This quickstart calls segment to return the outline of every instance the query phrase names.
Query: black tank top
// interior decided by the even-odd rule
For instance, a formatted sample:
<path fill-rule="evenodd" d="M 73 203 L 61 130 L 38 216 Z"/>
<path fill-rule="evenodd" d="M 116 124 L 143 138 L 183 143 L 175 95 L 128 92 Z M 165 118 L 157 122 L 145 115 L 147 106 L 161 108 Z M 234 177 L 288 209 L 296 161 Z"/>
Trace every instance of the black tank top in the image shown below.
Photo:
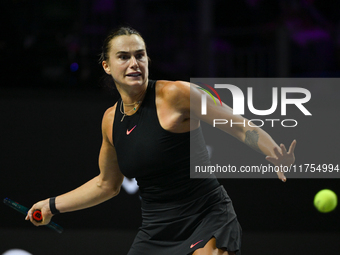
<path fill-rule="evenodd" d="M 209 159 L 202 133 L 200 128 L 190 132 L 180 133 L 172 133 L 162 128 L 158 119 L 155 100 L 155 91 L 156 81 L 149 81 L 145 97 L 138 110 L 132 116 L 125 116 L 123 121 L 121 121 L 123 115 L 120 110 L 121 99 L 118 100 L 115 115 L 113 127 L 113 142 L 116 150 L 119 167 L 123 175 L 129 178 L 136 178 L 140 191 L 140 195 L 145 202 L 164 202 L 177 201 L 181 199 L 189 200 L 200 196 L 219 186 L 217 179 L 190 179 L 190 160 L 200 161 L 199 165 L 210 164 Z M 190 137 L 196 144 L 190 146 Z M 195 151 L 190 153 L 190 148 Z"/>

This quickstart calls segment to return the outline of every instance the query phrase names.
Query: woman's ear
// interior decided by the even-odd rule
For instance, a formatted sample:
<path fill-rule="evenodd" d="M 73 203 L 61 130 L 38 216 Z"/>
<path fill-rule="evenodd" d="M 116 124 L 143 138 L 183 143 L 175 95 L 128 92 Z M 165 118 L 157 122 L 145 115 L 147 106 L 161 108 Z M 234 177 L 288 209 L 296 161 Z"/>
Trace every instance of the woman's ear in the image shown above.
<path fill-rule="evenodd" d="M 103 61 L 102 64 L 104 71 L 109 75 L 111 75 L 111 71 L 109 66 L 107 62 L 105 61 Z"/>

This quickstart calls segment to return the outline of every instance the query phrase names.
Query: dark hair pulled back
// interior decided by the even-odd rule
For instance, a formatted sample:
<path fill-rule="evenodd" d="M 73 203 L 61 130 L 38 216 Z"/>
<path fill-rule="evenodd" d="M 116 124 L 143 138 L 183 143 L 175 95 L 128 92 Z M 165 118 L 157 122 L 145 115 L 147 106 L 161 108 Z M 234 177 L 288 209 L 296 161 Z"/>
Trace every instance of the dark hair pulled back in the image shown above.
<path fill-rule="evenodd" d="M 132 35 L 134 34 L 139 36 L 143 39 L 140 33 L 134 29 L 130 27 L 121 27 L 117 29 L 110 32 L 103 42 L 102 51 L 100 55 L 99 61 L 100 65 L 103 61 L 107 61 L 109 58 L 109 54 L 111 45 L 110 44 L 111 40 L 115 38 L 116 37 L 124 35 Z"/>

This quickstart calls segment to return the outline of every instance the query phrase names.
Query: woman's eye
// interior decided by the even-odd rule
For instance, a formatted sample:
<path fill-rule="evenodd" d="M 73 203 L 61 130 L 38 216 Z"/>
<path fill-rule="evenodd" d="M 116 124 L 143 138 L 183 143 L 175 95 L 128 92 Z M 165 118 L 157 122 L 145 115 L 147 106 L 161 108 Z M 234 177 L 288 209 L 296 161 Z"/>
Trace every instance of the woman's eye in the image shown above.
<path fill-rule="evenodd" d="M 144 54 L 138 54 L 136 57 L 136 59 L 142 59 L 144 56 Z"/>
<path fill-rule="evenodd" d="M 126 60 L 128 59 L 128 56 L 124 55 L 120 55 L 119 58 L 119 59 Z"/>

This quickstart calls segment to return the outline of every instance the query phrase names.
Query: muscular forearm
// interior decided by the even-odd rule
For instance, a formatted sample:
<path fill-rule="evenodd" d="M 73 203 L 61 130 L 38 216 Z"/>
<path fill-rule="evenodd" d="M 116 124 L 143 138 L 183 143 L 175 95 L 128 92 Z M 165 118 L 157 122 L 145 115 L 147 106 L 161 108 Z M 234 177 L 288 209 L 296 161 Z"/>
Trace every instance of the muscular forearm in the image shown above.
<path fill-rule="evenodd" d="M 296 144 L 296 140 L 293 141 L 290 146 L 288 151 L 282 143 L 279 147 L 277 144 L 271 137 L 268 133 L 253 124 L 247 126 L 245 125 L 240 125 L 240 123 L 249 123 L 247 120 L 240 116 L 233 116 L 233 123 L 237 123 L 238 125 L 231 126 L 225 125 L 219 125 L 220 129 L 230 134 L 250 147 L 255 150 L 265 155 L 267 160 L 276 166 L 291 166 L 295 161 L 294 151 Z M 279 171 L 278 174 L 279 179 L 285 182 L 286 178 L 283 172 Z"/>
<path fill-rule="evenodd" d="M 119 193 L 119 189 L 114 189 L 107 184 L 107 182 L 101 180 L 100 176 L 96 176 L 96 177 L 92 179 L 78 188 L 67 193 L 56 197 L 56 207 L 61 213 L 74 211 L 94 206 L 103 202 L 115 196 Z"/>
<path fill-rule="evenodd" d="M 254 123 L 250 122 L 250 125 L 246 125 L 246 123 L 249 123 L 248 120 L 240 116 L 233 116 L 233 123 L 237 123 L 239 124 L 231 126 L 227 125 L 219 125 L 218 128 L 225 132 L 226 132 L 243 142 L 251 148 L 258 152 L 259 152 L 267 156 L 271 156 L 275 157 L 274 147 L 281 151 L 281 148 L 277 144 L 271 137 L 269 134 L 262 129 L 256 126 Z M 238 123 L 244 123 L 244 125 L 241 125 Z"/>
<path fill-rule="evenodd" d="M 270 135 L 260 128 L 252 128 L 254 129 L 249 129 L 245 131 L 244 136 L 244 143 L 253 149 L 267 156 L 275 156 L 274 150 L 275 146 L 280 151 L 281 149 L 271 137 Z"/>
<path fill-rule="evenodd" d="M 74 211 L 94 206 L 107 200 L 118 194 L 120 186 L 114 186 L 112 182 L 106 181 L 99 175 L 76 189 L 62 195 L 56 197 L 55 202 L 55 206 L 57 210 L 62 213 Z M 53 216 L 51 210 L 49 203 L 51 199 L 46 199 L 33 205 L 29 211 L 26 220 L 30 220 L 36 226 L 48 224 Z M 33 220 L 32 215 L 35 210 L 40 210 L 42 214 L 43 218 L 43 222 L 37 222 Z"/>

